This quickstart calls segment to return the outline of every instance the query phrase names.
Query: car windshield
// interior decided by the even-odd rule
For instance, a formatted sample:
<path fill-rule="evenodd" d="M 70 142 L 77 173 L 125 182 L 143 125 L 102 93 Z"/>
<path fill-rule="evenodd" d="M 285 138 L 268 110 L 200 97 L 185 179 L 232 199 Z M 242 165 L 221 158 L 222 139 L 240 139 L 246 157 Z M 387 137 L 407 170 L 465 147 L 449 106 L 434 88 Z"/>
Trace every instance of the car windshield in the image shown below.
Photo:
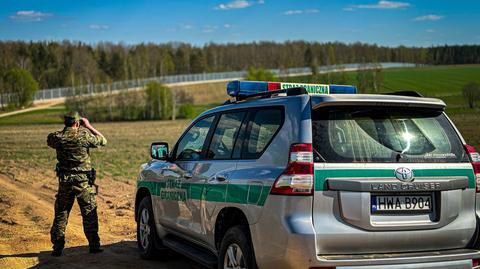
<path fill-rule="evenodd" d="M 422 109 L 399 109 L 367 107 L 331 107 L 327 108 L 320 108 L 313 111 L 312 119 L 313 141 L 317 161 L 332 162 L 336 163 L 347 162 L 442 162 L 448 163 L 468 161 L 461 142 L 451 124 L 442 112 Z"/>

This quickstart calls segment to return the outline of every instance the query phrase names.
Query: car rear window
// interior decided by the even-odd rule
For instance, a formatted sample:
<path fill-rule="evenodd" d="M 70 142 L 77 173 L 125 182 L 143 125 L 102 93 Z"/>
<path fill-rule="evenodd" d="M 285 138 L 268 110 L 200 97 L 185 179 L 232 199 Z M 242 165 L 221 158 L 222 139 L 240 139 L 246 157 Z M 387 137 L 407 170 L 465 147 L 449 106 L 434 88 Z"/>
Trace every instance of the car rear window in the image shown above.
<path fill-rule="evenodd" d="M 338 107 L 320 108 L 313 111 L 312 116 L 313 144 L 316 161 L 339 163 L 352 162 L 366 163 L 373 162 L 389 163 L 394 162 L 431 162 L 438 163 L 467 162 L 468 158 L 465 153 L 461 142 L 453 127 L 442 112 L 422 109 L 399 109 L 368 107 L 350 107 Z"/>
<path fill-rule="evenodd" d="M 278 108 L 269 108 L 267 109 L 262 109 L 257 111 L 254 116 L 249 128 L 248 133 L 246 144 L 246 149 L 245 147 L 242 153 L 242 158 L 247 159 L 252 159 L 259 158 L 263 152 L 272 140 L 282 124 L 283 118 L 282 114 L 282 110 Z"/>

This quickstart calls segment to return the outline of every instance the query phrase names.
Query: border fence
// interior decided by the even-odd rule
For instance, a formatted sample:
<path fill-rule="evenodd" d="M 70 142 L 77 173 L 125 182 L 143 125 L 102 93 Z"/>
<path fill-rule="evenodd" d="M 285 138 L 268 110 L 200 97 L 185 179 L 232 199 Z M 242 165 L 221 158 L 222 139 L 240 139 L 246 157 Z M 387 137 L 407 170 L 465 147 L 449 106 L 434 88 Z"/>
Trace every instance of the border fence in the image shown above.
<path fill-rule="evenodd" d="M 126 90 L 143 87 L 150 81 L 157 81 L 163 83 L 172 85 L 182 83 L 189 83 L 240 79 L 246 76 L 247 71 L 235 71 L 231 72 L 204 73 L 194 74 L 189 74 L 171 75 L 158 77 L 121 81 L 110 83 L 95 84 L 78 86 L 39 90 L 34 97 L 35 102 L 47 101 L 54 99 L 65 98 L 70 96 L 91 95 L 102 93 Z M 317 73 L 324 73 L 342 71 L 350 71 L 362 69 L 380 68 L 405 68 L 418 66 L 417 64 L 409 63 L 387 62 L 375 64 L 362 64 L 358 63 L 338 65 L 318 66 Z M 298 67 L 300 68 L 274 69 L 268 70 L 280 77 L 285 76 L 307 75 L 312 73 L 311 68 L 307 67 Z"/>

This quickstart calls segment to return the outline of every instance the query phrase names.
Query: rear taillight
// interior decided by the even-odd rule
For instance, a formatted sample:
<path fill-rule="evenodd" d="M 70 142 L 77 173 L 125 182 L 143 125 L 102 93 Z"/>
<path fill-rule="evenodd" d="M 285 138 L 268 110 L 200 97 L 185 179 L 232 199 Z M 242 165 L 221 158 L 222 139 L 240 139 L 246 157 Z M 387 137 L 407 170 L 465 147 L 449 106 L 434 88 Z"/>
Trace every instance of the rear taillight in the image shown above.
<path fill-rule="evenodd" d="M 479 263 L 480 259 L 473 259 L 472 262 L 472 268 L 475 269 L 479 267 Z"/>
<path fill-rule="evenodd" d="M 271 194 L 282 195 L 312 195 L 313 193 L 314 182 L 313 169 L 313 159 L 312 144 L 292 144 L 290 148 L 289 159 L 288 165 L 284 172 L 279 176 L 272 187 Z"/>
<path fill-rule="evenodd" d="M 480 154 L 477 152 L 476 151 L 474 147 L 466 144 L 464 146 L 469 155 L 471 163 L 472 163 L 476 179 L 476 191 L 479 192 L 480 192 Z"/>

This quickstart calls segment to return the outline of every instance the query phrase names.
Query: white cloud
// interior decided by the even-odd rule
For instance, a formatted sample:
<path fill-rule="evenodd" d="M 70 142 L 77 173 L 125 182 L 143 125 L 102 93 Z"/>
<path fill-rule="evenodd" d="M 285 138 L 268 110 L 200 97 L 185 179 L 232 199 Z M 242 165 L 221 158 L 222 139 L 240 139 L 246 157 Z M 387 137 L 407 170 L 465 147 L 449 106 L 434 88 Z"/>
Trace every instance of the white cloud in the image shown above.
<path fill-rule="evenodd" d="M 15 21 L 30 22 L 37 22 L 42 21 L 46 18 L 51 16 L 54 14 L 49 13 L 45 13 L 37 11 L 31 10 L 20 10 L 15 13 L 15 14 L 10 16 L 10 20 L 11 19 Z"/>
<path fill-rule="evenodd" d="M 265 2 L 264 0 L 251 1 L 243 0 L 233 0 L 227 3 L 218 4 L 220 5 L 214 7 L 214 9 L 219 10 L 239 9 L 247 8 L 252 6 L 256 4 L 258 5 L 262 5 L 266 3 Z"/>
<path fill-rule="evenodd" d="M 239 9 L 241 9 L 249 7 L 253 5 L 254 3 L 249 1 L 243 0 L 233 0 L 233 1 L 226 3 L 221 4 L 215 7 L 215 9 L 220 10 Z M 261 1 L 261 3 L 259 0 L 259 4 L 263 4 L 265 2 Z"/>
<path fill-rule="evenodd" d="M 205 27 L 204 25 L 202 32 L 205 33 L 211 33 L 215 31 L 219 28 L 218 26 L 214 26 L 206 25 Z"/>
<path fill-rule="evenodd" d="M 343 9 L 347 11 L 352 11 L 355 9 L 403 9 L 407 8 L 411 6 L 411 4 L 406 2 L 399 2 L 382 0 L 377 3 L 373 4 L 352 5 Z"/>
<path fill-rule="evenodd" d="M 345 11 L 354 11 L 354 8 L 352 7 L 346 7 L 341 10 Z"/>
<path fill-rule="evenodd" d="M 223 27 L 229 29 L 227 28 L 231 28 L 231 25 L 229 24 L 224 24 Z"/>
<path fill-rule="evenodd" d="M 109 26 L 107 25 L 92 24 L 90 25 L 89 26 L 90 29 L 99 30 L 108 30 L 109 28 Z"/>
<path fill-rule="evenodd" d="M 444 18 L 444 16 L 436 15 L 432 14 L 428 14 L 430 15 L 419 16 L 413 19 L 415 21 L 435 21 L 440 20 Z"/>
<path fill-rule="evenodd" d="M 305 14 L 317 13 L 320 11 L 317 9 L 306 9 L 304 10 L 288 10 L 284 12 L 284 15 L 293 15 L 302 14 L 306 13 Z"/>
<path fill-rule="evenodd" d="M 301 10 L 288 10 L 284 12 L 284 15 L 290 15 L 301 14 L 304 12 Z"/>
<path fill-rule="evenodd" d="M 433 29 L 426 29 L 425 31 L 429 33 L 434 33 L 437 31 Z"/>
<path fill-rule="evenodd" d="M 195 27 L 193 25 L 189 24 L 183 24 L 181 25 L 182 29 L 189 30 L 193 29 Z"/>

